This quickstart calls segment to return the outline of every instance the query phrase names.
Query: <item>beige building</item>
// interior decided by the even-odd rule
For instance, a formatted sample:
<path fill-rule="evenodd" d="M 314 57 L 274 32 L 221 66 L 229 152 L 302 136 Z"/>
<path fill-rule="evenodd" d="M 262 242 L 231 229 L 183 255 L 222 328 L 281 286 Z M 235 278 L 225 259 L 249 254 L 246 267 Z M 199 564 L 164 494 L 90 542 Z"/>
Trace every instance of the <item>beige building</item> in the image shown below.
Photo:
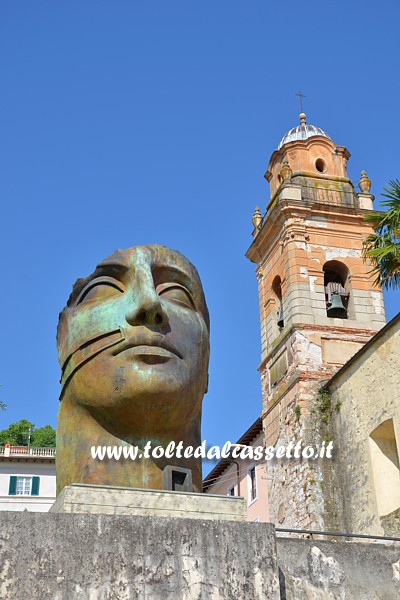
<path fill-rule="evenodd" d="M 0 448 L 0 510 L 15 511 L 27 510 L 34 512 L 47 512 L 56 499 L 55 448 L 44 448 L 8 446 Z"/>
<path fill-rule="evenodd" d="M 229 458 L 220 460 L 203 481 L 203 489 L 205 493 L 234 496 L 244 496 L 247 507 L 247 520 L 257 522 L 269 522 L 267 477 L 266 464 L 264 460 L 245 460 Z M 264 437 L 261 418 L 258 418 L 237 442 L 237 446 L 254 448 L 259 447 L 264 448 Z"/>
<path fill-rule="evenodd" d="M 271 196 L 263 216 L 257 207 L 253 217 L 253 241 L 246 255 L 256 266 L 259 296 L 262 354 L 259 368 L 262 385 L 262 417 L 266 446 L 286 445 L 291 441 L 320 446 L 331 435 L 336 449 L 333 460 L 275 460 L 267 462 L 269 491 L 269 509 L 271 521 L 284 528 L 375 532 L 384 530 L 379 514 L 398 505 L 397 484 L 388 484 L 396 470 L 395 451 L 396 411 L 400 400 L 392 386 L 382 387 L 376 415 L 371 401 L 375 394 L 364 382 L 354 362 L 347 362 L 362 348 L 368 355 L 381 337 L 365 346 L 386 323 L 382 291 L 374 286 L 362 255 L 363 239 L 373 230 L 364 220 L 365 213 L 373 209 L 373 197 L 370 193 L 371 182 L 363 171 L 359 184 L 361 192 L 357 192 L 347 174 L 348 149 L 336 144 L 322 129 L 306 123 L 306 117 L 302 112 L 299 125 L 288 132 L 272 155 L 265 176 L 270 184 Z M 332 410 L 331 388 L 340 399 Z M 381 498 L 390 494 L 395 491 L 396 501 L 386 502 Z M 356 497 L 358 502 L 353 511 L 345 509 Z M 364 459 L 357 463 L 349 457 L 362 453 Z M 368 511 L 362 504 L 363 493 L 368 495 Z M 360 390 L 350 398 L 348 394 L 351 386 Z M 389 368 L 382 362 L 383 374 Z M 330 379 L 329 390 L 323 388 Z M 397 336 L 391 343 L 398 344 Z"/>
<path fill-rule="evenodd" d="M 331 495 L 331 504 L 338 512 L 338 520 L 346 531 L 398 537 L 400 532 L 400 312 L 330 379 L 327 386 L 330 397 L 331 409 L 327 429 L 335 441 L 336 449 L 334 468 L 326 479 Z"/>

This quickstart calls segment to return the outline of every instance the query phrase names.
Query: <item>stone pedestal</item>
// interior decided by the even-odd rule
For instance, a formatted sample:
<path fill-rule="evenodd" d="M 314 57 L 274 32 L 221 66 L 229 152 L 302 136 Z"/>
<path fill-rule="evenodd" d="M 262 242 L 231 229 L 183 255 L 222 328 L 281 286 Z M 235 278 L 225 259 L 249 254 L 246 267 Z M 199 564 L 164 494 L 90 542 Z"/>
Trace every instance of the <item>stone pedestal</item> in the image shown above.
<path fill-rule="evenodd" d="M 373 210 L 373 204 L 374 196 L 368 193 L 358 193 L 357 195 L 359 200 L 359 204 L 361 209 L 369 210 Z"/>
<path fill-rule="evenodd" d="M 159 490 L 138 489 L 108 486 L 77 484 L 73 484 L 64 488 L 51 508 L 49 512 L 62 513 L 82 513 L 112 515 L 147 516 L 209 520 L 246 521 L 246 506 L 244 498 L 238 497 Z"/>

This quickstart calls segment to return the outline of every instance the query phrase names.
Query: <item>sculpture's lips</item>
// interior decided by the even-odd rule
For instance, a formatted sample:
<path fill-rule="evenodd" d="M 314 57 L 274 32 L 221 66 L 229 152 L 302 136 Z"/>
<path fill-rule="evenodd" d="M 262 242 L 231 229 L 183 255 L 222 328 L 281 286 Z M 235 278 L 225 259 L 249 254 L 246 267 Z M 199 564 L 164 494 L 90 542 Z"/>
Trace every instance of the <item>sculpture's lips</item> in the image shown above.
<path fill-rule="evenodd" d="M 150 337 L 146 338 L 142 337 L 137 339 L 128 339 L 121 343 L 113 353 L 114 356 L 128 350 L 132 349 L 134 354 L 139 355 L 157 355 L 161 357 L 169 358 L 171 353 L 181 359 L 183 358 L 179 351 L 175 347 L 162 337 Z"/>

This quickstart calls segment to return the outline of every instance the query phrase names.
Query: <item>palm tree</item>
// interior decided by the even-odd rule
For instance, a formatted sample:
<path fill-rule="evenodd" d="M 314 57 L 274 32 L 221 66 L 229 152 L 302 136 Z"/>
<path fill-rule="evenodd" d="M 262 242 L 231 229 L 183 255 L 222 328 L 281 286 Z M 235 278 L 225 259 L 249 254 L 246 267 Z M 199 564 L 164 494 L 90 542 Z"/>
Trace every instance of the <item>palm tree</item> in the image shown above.
<path fill-rule="evenodd" d="M 364 258 L 370 261 L 373 267 L 371 271 L 376 277 L 374 284 L 379 285 L 387 289 L 400 287 L 400 180 L 391 180 L 384 190 L 387 193 L 381 194 L 387 199 L 382 201 L 381 205 L 388 208 L 387 212 L 374 211 L 366 214 L 364 219 L 374 227 L 375 233 L 369 235 L 364 241 L 363 250 Z"/>

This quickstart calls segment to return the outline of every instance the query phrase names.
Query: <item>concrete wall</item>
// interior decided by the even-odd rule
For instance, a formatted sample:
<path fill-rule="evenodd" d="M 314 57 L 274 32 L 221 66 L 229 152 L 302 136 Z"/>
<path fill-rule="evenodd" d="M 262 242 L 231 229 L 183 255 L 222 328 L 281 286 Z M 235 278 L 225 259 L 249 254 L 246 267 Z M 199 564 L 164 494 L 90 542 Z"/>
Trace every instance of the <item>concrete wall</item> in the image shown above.
<path fill-rule="evenodd" d="M 281 600 L 393 600 L 400 596 L 400 545 L 390 546 L 379 544 L 367 544 L 352 542 L 321 541 L 277 538 L 277 546 L 280 575 Z"/>
<path fill-rule="evenodd" d="M 200 521 L 151 517 L 133 517 L 104 515 L 1 512 L 0 520 L 0 599 L 9 600 L 26 598 L 37 600 L 307 600 L 392 600 L 400 595 L 400 545 L 367 544 L 276 538 L 271 524 Z"/>
<path fill-rule="evenodd" d="M 275 539 L 272 526 L 267 524 L 200 521 L 180 519 L 73 514 L 37 514 L 0 512 L 0 597 L 4 600 L 19 600 L 25 598 L 40 600 L 230 600 L 279 600 L 279 587 Z"/>

